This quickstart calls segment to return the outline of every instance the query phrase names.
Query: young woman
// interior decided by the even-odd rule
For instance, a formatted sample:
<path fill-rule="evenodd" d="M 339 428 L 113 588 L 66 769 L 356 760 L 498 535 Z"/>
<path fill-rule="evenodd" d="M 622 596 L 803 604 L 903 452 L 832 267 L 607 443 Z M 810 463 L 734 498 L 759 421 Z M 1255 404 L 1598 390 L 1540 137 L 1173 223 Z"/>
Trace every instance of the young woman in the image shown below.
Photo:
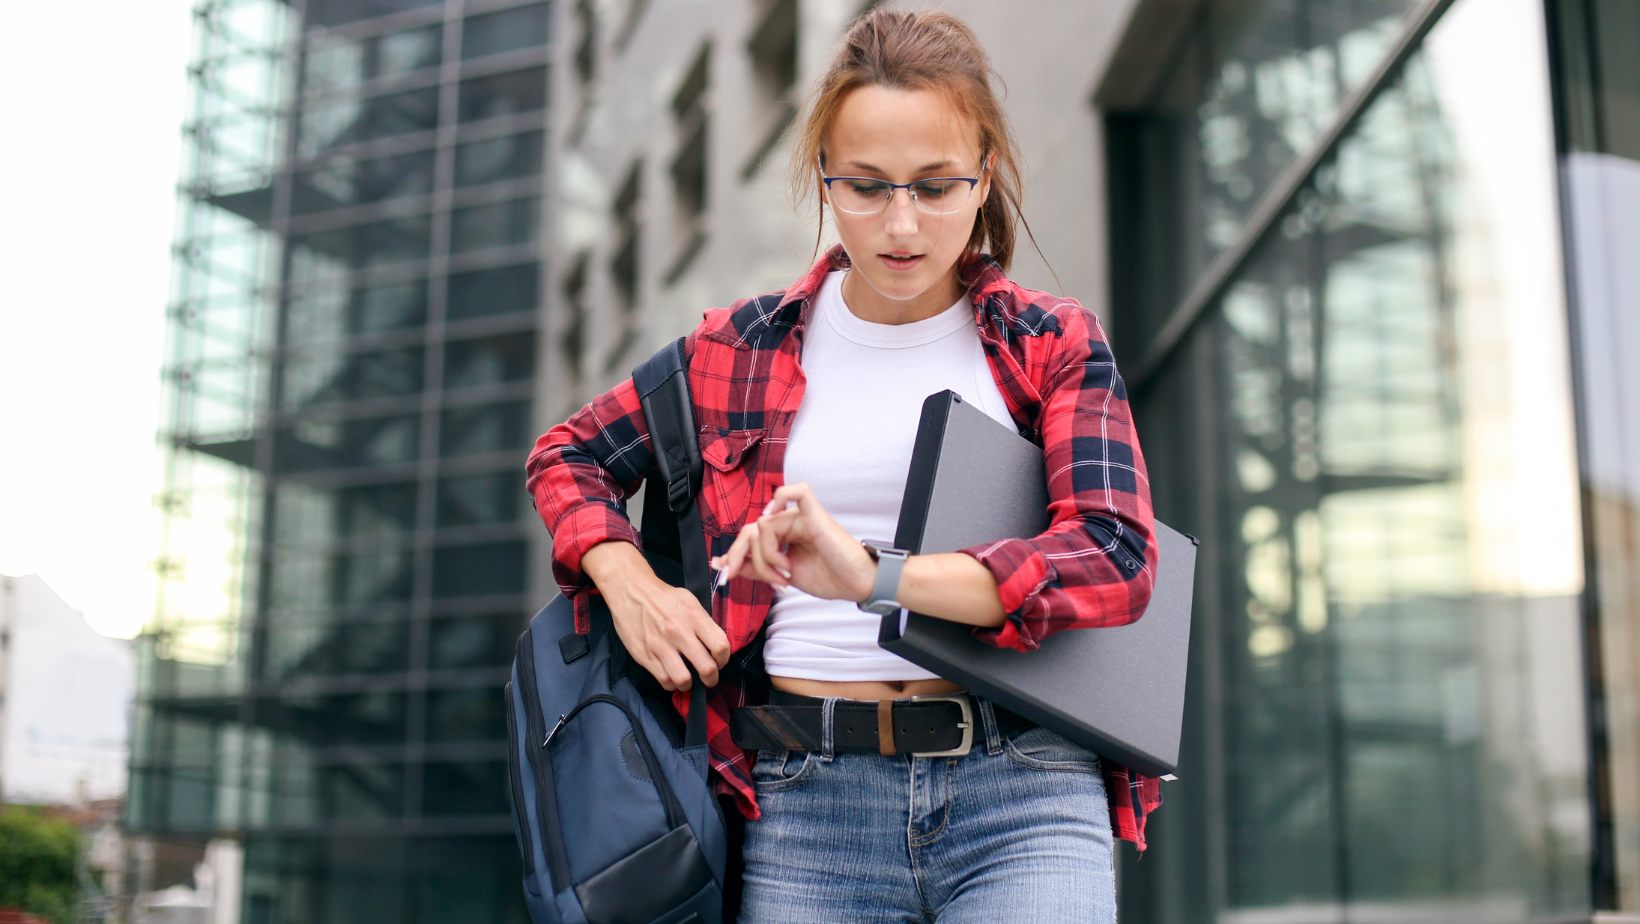
<path fill-rule="evenodd" d="M 974 626 L 981 640 L 1025 651 L 1061 629 L 1122 625 L 1140 616 L 1148 599 L 1156 560 L 1146 473 L 1115 366 L 1098 321 L 1074 301 L 1020 288 L 1003 275 L 1012 257 L 1020 191 L 1017 150 L 992 87 L 992 69 L 973 32 L 951 15 L 874 10 L 853 25 L 815 91 L 795 146 L 793 176 L 829 210 L 841 242 L 792 288 L 710 312 L 685 343 L 705 469 L 700 508 L 718 579 L 711 614 L 687 591 L 665 585 L 646 564 L 623 504 L 655 465 L 634 385 L 624 382 L 542 437 L 529 461 L 529 487 L 554 538 L 554 574 L 585 620 L 590 593 L 601 593 L 629 652 L 688 708 L 689 664 L 712 689 L 709 722 L 715 782 L 746 816 L 743 921 L 1113 921 L 1112 833 L 1141 843 L 1144 813 L 1158 803 L 1154 781 L 1129 778 L 1128 772 L 877 647 L 878 612 L 904 608 Z M 893 538 L 922 399 L 946 388 L 1044 448 L 1053 525 L 1043 535 L 946 554 L 908 556 L 861 543 Z M 963 718 L 972 715 L 971 748 L 962 753 Z"/>

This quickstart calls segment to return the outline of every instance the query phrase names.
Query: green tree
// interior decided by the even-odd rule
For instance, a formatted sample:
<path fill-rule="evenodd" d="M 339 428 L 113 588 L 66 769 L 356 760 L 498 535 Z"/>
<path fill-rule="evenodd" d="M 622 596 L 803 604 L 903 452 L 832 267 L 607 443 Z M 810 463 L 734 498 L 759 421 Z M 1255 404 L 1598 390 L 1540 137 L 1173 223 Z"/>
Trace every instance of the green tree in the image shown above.
<path fill-rule="evenodd" d="M 14 907 L 45 917 L 58 924 L 73 924 L 76 896 L 76 863 L 80 833 L 71 823 L 31 807 L 13 805 L 0 808 L 0 907 Z"/>

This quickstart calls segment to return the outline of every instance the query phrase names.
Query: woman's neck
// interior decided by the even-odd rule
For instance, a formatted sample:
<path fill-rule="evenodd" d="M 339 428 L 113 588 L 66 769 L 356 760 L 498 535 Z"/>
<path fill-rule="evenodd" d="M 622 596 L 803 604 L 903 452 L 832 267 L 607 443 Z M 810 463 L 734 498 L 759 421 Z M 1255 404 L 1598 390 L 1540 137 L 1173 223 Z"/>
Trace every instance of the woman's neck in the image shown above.
<path fill-rule="evenodd" d="M 842 280 L 841 293 L 845 304 L 851 313 L 862 320 L 873 323 L 895 325 L 911 323 L 939 315 L 952 306 L 967 291 L 958 278 L 957 268 L 953 266 L 946 279 L 911 299 L 891 299 L 881 294 L 862 273 L 849 271 Z"/>

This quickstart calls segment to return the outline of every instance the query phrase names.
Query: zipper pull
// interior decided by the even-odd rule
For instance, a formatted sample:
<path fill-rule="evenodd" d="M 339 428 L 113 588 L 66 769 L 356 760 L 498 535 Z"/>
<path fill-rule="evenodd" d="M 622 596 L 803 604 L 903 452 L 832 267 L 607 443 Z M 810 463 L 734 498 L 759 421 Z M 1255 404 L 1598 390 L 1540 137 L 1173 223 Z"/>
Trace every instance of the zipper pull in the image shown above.
<path fill-rule="evenodd" d="M 553 727 L 548 733 L 542 745 L 543 750 L 548 746 L 553 738 L 567 721 L 568 714 L 561 714 L 558 720 Z"/>

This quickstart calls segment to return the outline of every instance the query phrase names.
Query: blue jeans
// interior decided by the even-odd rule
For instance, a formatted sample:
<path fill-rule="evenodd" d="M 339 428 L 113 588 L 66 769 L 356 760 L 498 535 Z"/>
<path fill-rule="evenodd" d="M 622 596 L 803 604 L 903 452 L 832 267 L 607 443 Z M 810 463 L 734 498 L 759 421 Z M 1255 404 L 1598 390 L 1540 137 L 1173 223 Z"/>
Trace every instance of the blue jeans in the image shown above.
<path fill-rule="evenodd" d="M 974 748 L 963 757 L 916 758 L 857 751 L 761 751 L 752 771 L 763 817 L 747 824 L 741 924 L 813 924 L 817 922 L 987 922 L 1115 922 L 1113 847 L 1104 785 L 1097 756 L 1043 728 L 1029 728 L 1009 738 L 1000 735 L 989 703 L 978 699 Z"/>

